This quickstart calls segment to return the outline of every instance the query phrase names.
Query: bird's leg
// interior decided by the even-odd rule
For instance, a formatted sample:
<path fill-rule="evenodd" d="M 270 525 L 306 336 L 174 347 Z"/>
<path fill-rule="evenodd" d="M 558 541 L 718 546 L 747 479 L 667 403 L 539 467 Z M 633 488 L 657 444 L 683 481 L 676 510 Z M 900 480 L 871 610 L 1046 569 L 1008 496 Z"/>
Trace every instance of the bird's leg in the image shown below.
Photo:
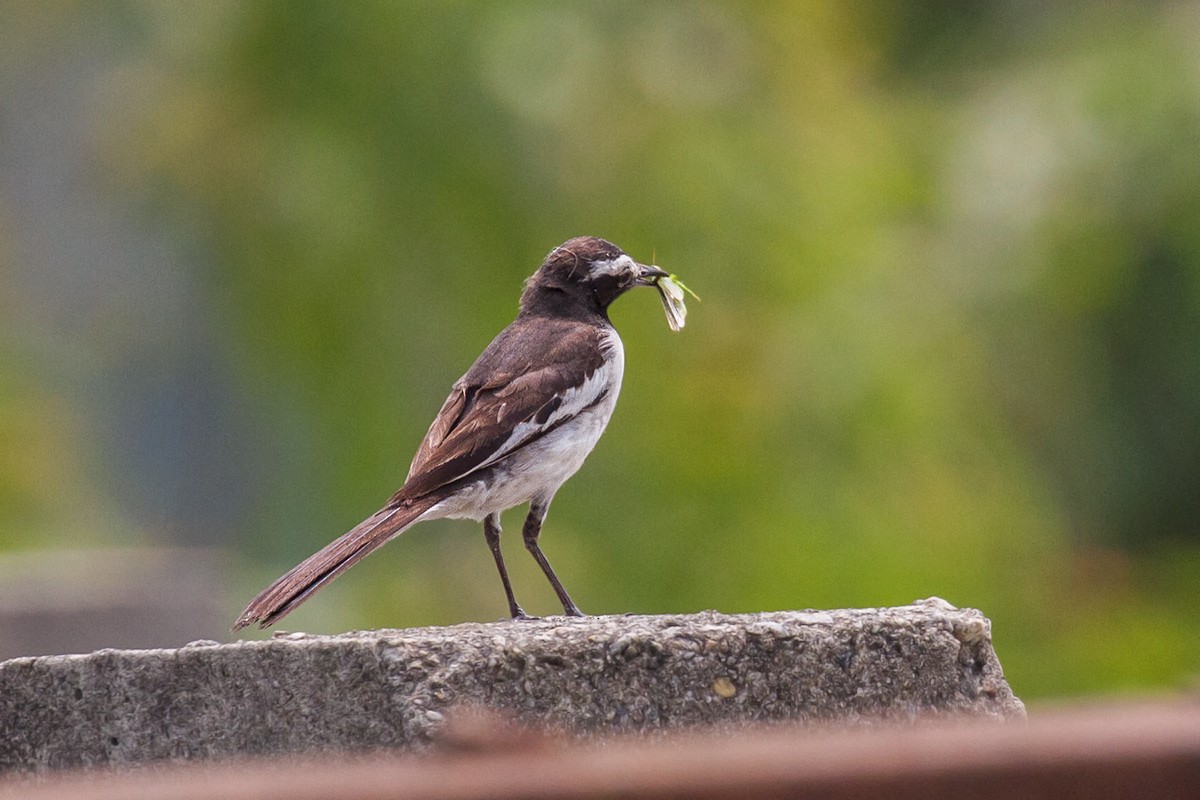
<path fill-rule="evenodd" d="M 550 582 L 563 607 L 565 615 L 570 616 L 581 617 L 585 615 L 574 603 L 538 545 L 538 540 L 542 524 L 548 511 L 549 501 L 541 502 L 534 500 L 530 504 L 530 509 L 523 528 L 523 536 L 525 545 L 539 565 Z"/>
<path fill-rule="evenodd" d="M 492 553 L 503 584 L 512 619 L 528 619 L 529 617 L 518 604 L 515 598 L 503 558 L 500 546 L 500 540 L 501 530 L 499 513 L 494 512 L 484 518 L 484 532 L 487 543 Z"/>

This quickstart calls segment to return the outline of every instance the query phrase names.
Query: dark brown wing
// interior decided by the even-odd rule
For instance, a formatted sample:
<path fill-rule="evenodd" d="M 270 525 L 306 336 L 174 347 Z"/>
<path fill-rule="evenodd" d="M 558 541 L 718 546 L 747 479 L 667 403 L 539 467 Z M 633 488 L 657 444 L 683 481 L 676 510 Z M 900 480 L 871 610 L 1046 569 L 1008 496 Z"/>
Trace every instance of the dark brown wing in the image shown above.
<path fill-rule="evenodd" d="M 430 428 L 413 461 L 407 481 L 395 497 L 413 499 L 496 462 L 562 424 L 596 401 L 608 386 L 597 374 L 606 364 L 602 342 L 603 330 L 593 325 L 545 318 L 519 318 L 496 338 L 456 384 Z"/>

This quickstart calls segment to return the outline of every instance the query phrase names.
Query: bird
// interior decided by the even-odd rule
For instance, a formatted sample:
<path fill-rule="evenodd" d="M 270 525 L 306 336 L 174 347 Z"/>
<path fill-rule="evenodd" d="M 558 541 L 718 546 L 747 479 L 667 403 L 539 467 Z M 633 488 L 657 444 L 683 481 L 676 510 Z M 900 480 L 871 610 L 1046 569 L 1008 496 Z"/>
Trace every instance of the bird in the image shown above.
<path fill-rule="evenodd" d="M 600 237 L 574 237 L 551 251 L 524 285 L 516 318 L 494 338 L 453 387 L 417 450 L 404 483 L 379 510 L 277 579 L 249 603 L 234 625 L 235 631 L 253 624 L 268 628 L 371 552 L 419 522 L 442 518 L 479 520 L 501 580 L 512 620 L 530 619 L 515 597 L 500 548 L 501 512 L 528 502 L 522 533 L 525 546 L 548 579 L 566 616 L 583 616 L 539 546 L 542 526 L 555 493 L 582 465 L 610 421 L 620 390 L 624 366 L 624 346 L 608 316 L 609 306 L 627 291 L 637 286 L 654 286 L 669 275 L 658 267 L 639 263 L 614 244 Z"/>

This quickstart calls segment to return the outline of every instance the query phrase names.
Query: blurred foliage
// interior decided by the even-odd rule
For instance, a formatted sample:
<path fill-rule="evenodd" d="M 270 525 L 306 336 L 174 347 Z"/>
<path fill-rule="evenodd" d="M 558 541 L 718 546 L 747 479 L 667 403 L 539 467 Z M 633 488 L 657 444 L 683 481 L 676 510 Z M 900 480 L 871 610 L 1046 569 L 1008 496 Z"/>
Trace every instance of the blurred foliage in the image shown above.
<path fill-rule="evenodd" d="M 1011 684 L 1022 697 L 1184 685 L 1200 663 L 1200 60 L 1200 6 L 1180 4 L 410 3 L 312 2 L 5 5 L 0 104 L 51 75 L 82 75 L 84 185 L 139 232 L 156 231 L 171 242 L 129 285 L 163 280 L 161 293 L 124 301 L 134 311 L 169 295 L 159 318 L 137 310 L 122 327 L 44 329 L 29 310 L 40 273 L 20 192 L 0 161 L 0 227 L 16 245 L 0 251 L 8 323 L 0 325 L 0 543 L 36 543 L 46 529 L 75 532 L 61 498 L 111 510 L 110 535 L 178 536 L 200 527 L 245 553 L 239 604 L 274 576 L 373 510 L 402 480 L 412 453 L 452 382 L 514 313 L 521 283 L 551 247 L 575 234 L 598 234 L 677 273 L 702 295 L 683 334 L 670 335 L 652 293 L 633 294 L 612 311 L 628 350 L 624 395 L 603 443 L 553 505 L 543 544 L 579 603 L 592 614 L 883 605 L 934 595 L 988 612 Z M 446 522 L 416 528 L 300 610 L 284 625 L 322 630 L 498 618 L 504 598 L 476 525 Z M 136 439 L 143 418 L 164 407 L 180 433 L 146 440 L 141 460 L 116 435 L 87 435 L 88 420 L 122 420 Z M 518 546 L 508 546 L 518 594 L 531 612 L 554 613 L 553 594 Z M 151 514 L 122 480 L 151 485 L 178 462 L 177 502 Z M 129 390 L 127 363 L 150 364 L 147 398 Z M 107 411 L 86 390 L 94 378 L 110 388 Z M 117 354 L 99 365 L 72 352 Z"/>

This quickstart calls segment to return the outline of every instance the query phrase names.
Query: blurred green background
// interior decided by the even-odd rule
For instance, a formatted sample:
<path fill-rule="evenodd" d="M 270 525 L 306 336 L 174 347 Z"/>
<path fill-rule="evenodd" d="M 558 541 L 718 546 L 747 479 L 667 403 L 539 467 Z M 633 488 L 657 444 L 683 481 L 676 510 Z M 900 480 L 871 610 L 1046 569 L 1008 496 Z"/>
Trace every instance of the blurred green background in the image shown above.
<path fill-rule="evenodd" d="M 903 604 L 932 594 L 988 613 L 1007 677 L 1023 699 L 1194 686 L 1200 655 L 1200 4 L 753 2 L 749 3 L 13 2 L 0 5 L 0 551 L 152 544 L 224 549 L 227 577 L 218 591 L 229 620 L 268 581 L 372 511 L 400 484 L 417 444 L 452 383 L 514 313 L 521 283 L 551 247 L 574 235 L 597 234 L 676 273 L 701 295 L 682 334 L 670 334 L 653 291 L 631 293 L 612 309 L 628 353 L 623 396 L 605 439 L 553 505 L 542 544 L 580 605 L 590 613 L 732 611 Z M 297 611 L 281 627 L 319 631 L 500 619 L 506 604 L 477 524 L 442 521 L 413 529 Z M 504 517 L 516 592 L 530 613 L 557 613 L 552 591 L 520 547 L 518 511 Z"/>

